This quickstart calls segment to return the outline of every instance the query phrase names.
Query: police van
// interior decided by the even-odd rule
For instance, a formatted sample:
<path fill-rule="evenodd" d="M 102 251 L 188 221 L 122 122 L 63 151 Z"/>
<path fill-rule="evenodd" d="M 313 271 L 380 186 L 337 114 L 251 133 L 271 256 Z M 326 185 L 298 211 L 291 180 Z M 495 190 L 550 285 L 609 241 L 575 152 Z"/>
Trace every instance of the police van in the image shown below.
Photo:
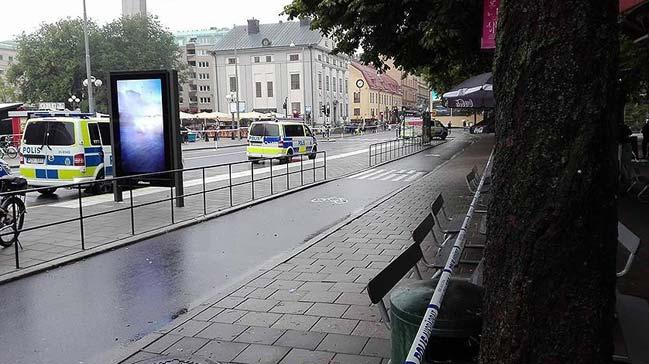
<path fill-rule="evenodd" d="M 281 162 L 286 162 L 290 160 L 292 155 L 309 153 L 308 158 L 313 160 L 316 156 L 317 148 L 317 142 L 315 136 L 308 126 L 301 122 L 283 121 L 261 121 L 252 123 L 249 128 L 247 153 L 248 159 L 253 161 L 263 158 L 272 158 L 279 157 Z"/>
<path fill-rule="evenodd" d="M 31 187 L 52 187 L 41 191 L 42 194 L 53 194 L 59 186 L 74 183 L 92 182 L 112 176 L 112 152 L 110 138 L 110 124 L 108 118 L 99 118 L 84 114 L 72 116 L 52 116 L 37 116 L 28 120 L 24 129 L 20 150 L 20 173 Z M 91 190 L 95 192 L 100 192 L 103 185 L 97 183 Z"/>

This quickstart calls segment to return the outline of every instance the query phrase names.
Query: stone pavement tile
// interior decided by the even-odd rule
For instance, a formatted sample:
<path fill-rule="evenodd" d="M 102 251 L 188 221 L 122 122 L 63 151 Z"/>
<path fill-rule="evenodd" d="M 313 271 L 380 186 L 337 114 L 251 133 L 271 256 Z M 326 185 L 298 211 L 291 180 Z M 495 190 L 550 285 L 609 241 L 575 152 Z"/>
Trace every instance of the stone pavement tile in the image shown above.
<path fill-rule="evenodd" d="M 369 268 L 377 268 L 382 269 L 388 266 L 389 262 L 376 261 L 372 261 L 368 267 Z"/>
<path fill-rule="evenodd" d="M 245 349 L 249 345 L 245 343 L 236 343 L 224 341 L 218 341 L 214 340 L 216 341 L 211 341 L 195 353 L 197 355 L 215 361 L 231 361 Z"/>
<path fill-rule="evenodd" d="M 375 255 L 371 254 L 366 257 L 366 261 L 375 262 L 380 261 L 387 262 L 391 262 L 393 259 L 393 257 L 388 255 Z"/>
<path fill-rule="evenodd" d="M 352 335 L 356 335 L 360 336 L 380 338 L 388 339 L 390 336 L 390 332 L 386 326 L 383 322 L 367 321 L 360 321 L 352 333 Z"/>
<path fill-rule="evenodd" d="M 324 273 L 322 270 L 318 273 L 300 273 L 295 279 L 296 281 L 313 282 L 318 282 L 322 280 L 326 277 L 328 273 Z M 323 270 L 324 269 L 328 267 L 327 266 L 321 266 Z"/>
<path fill-rule="evenodd" d="M 358 323 L 358 320 L 336 318 L 322 317 L 318 321 L 311 329 L 311 331 L 342 334 L 350 334 Z"/>
<path fill-rule="evenodd" d="M 311 273 L 316 273 L 320 272 L 323 268 L 325 266 L 307 265 L 297 265 L 292 271 L 292 272 Z"/>
<path fill-rule="evenodd" d="M 309 265 L 313 264 L 316 260 L 317 259 L 311 258 L 305 258 L 298 255 L 297 257 L 291 258 L 289 262 L 297 266 L 304 265 Z"/>
<path fill-rule="evenodd" d="M 270 299 L 266 300 L 259 299 L 253 298 L 248 298 L 243 302 L 236 307 L 237 309 L 253 311 L 257 311 L 266 312 L 268 311 L 280 301 Z"/>
<path fill-rule="evenodd" d="M 340 254 L 352 254 L 356 252 L 357 252 L 358 249 L 350 247 L 336 247 L 331 250 L 331 253 Z M 350 241 L 351 238 L 348 238 L 345 242 L 356 243 L 355 241 Z"/>
<path fill-rule="evenodd" d="M 255 364 L 276 364 L 288 353 L 289 349 L 284 347 L 252 344 L 232 360 L 238 363 Z"/>
<path fill-rule="evenodd" d="M 277 270 L 285 272 L 287 272 L 291 270 L 295 267 L 295 264 L 293 263 L 283 263 L 273 268 L 273 270 Z M 280 277 L 279 276 L 275 277 L 276 278 Z"/>
<path fill-rule="evenodd" d="M 224 310 L 215 316 L 208 320 L 212 322 L 222 323 L 226 323 L 230 324 L 233 323 L 246 314 L 248 311 L 228 309 L 224 309 Z"/>
<path fill-rule="evenodd" d="M 225 309 L 217 307 L 209 307 L 194 317 L 192 318 L 195 320 L 208 321 L 225 310 Z"/>
<path fill-rule="evenodd" d="M 376 276 L 368 275 L 360 275 L 355 281 L 355 283 L 357 283 L 366 285 Z"/>
<path fill-rule="evenodd" d="M 204 338 L 184 337 L 175 343 L 164 351 L 163 354 L 170 355 L 190 355 L 197 351 L 203 346 L 209 342 L 209 340 Z"/>
<path fill-rule="evenodd" d="M 345 260 L 337 267 L 342 268 L 353 268 L 351 269 L 360 268 L 366 268 L 370 263 L 369 261 L 359 260 Z"/>
<path fill-rule="evenodd" d="M 274 344 L 281 346 L 314 350 L 324 338 L 326 334 L 317 332 L 305 331 L 287 330 Z"/>
<path fill-rule="evenodd" d="M 193 320 L 193 319 L 184 323 L 170 332 L 173 334 L 185 336 L 193 336 L 207 327 L 212 323 L 209 322 Z"/>
<path fill-rule="evenodd" d="M 332 288 L 329 290 L 334 291 L 340 292 L 355 293 L 359 293 L 363 291 L 365 289 L 366 285 L 355 283 L 343 282 L 339 282 L 334 284 Z"/>
<path fill-rule="evenodd" d="M 285 315 L 272 325 L 272 328 L 283 329 L 303 330 L 306 331 L 310 329 L 317 321 L 319 317 L 308 316 L 304 315 L 288 314 L 283 314 Z"/>
<path fill-rule="evenodd" d="M 166 334 L 144 348 L 143 350 L 151 353 L 155 353 L 160 354 L 169 347 L 182 338 L 182 336 L 179 336 L 170 334 Z"/>
<path fill-rule="evenodd" d="M 349 272 L 353 267 L 330 266 L 325 266 L 320 272 L 321 273 L 327 275 L 335 273 L 341 273 L 345 274 Z"/>
<path fill-rule="evenodd" d="M 303 314 L 314 304 L 310 302 L 299 302 L 285 301 L 281 301 L 269 311 L 271 312 L 280 313 Z"/>
<path fill-rule="evenodd" d="M 361 355 L 375 356 L 378 357 L 389 358 L 390 356 L 391 347 L 390 340 L 377 338 L 370 338 L 369 340 L 363 349 Z"/>
<path fill-rule="evenodd" d="M 247 297 L 252 298 L 265 299 L 267 298 L 274 293 L 274 292 L 278 290 L 274 288 L 265 287 L 267 288 L 258 288 L 256 289 L 252 292 L 247 295 Z"/>
<path fill-rule="evenodd" d="M 285 333 L 285 330 L 269 328 L 265 327 L 250 327 L 247 329 L 234 340 L 237 342 L 256 344 L 262 344 L 271 345 L 281 336 Z"/>
<path fill-rule="evenodd" d="M 321 292 L 315 291 L 305 294 L 299 301 L 308 302 L 314 302 L 333 303 L 340 296 L 340 292 L 320 291 Z"/>
<path fill-rule="evenodd" d="M 377 357 L 365 356 L 345 354 L 340 353 L 336 354 L 330 364 L 381 364 L 381 358 Z"/>
<path fill-rule="evenodd" d="M 336 266 L 341 263 L 341 260 L 325 259 L 318 259 L 314 264 L 314 265 L 329 266 Z"/>
<path fill-rule="evenodd" d="M 256 287 L 248 286 L 243 286 L 231 294 L 233 296 L 241 297 L 245 297 L 256 289 Z"/>
<path fill-rule="evenodd" d="M 256 326 L 269 327 L 277 321 L 282 315 L 278 313 L 260 312 L 249 312 L 235 322 L 237 324 L 251 326 Z"/>
<path fill-rule="evenodd" d="M 280 364 L 307 364 L 305 363 L 314 364 L 329 364 L 335 353 L 330 353 L 319 351 L 313 351 L 301 349 L 296 349 L 294 348 L 283 358 Z"/>
<path fill-rule="evenodd" d="M 358 277 L 358 275 L 347 274 L 343 273 L 332 273 L 328 275 L 327 276 L 323 281 L 328 282 L 354 282 Z"/>
<path fill-rule="evenodd" d="M 232 296 L 229 296 L 224 298 L 215 304 L 214 306 L 218 307 L 231 309 L 235 307 L 245 300 L 245 298 Z"/>
<path fill-rule="evenodd" d="M 261 275 L 260 274 L 259 278 L 272 279 L 276 278 L 280 273 L 281 275 L 281 271 L 272 270 L 268 270 L 270 271 L 267 271 Z"/>
<path fill-rule="evenodd" d="M 368 340 L 369 339 L 358 336 L 354 336 L 335 334 L 327 334 L 324 340 L 318 345 L 317 350 L 329 351 L 335 353 L 358 354 L 361 352 Z"/>
<path fill-rule="evenodd" d="M 365 321 L 380 321 L 381 317 L 380 312 L 375 307 L 371 306 L 351 305 L 347 311 L 342 315 L 342 318 L 357 319 Z"/>
<path fill-rule="evenodd" d="M 248 328 L 247 326 L 229 324 L 217 323 L 212 323 L 210 326 L 195 335 L 196 337 L 200 337 L 217 340 L 233 341 L 235 337 L 236 337 Z"/>
<path fill-rule="evenodd" d="M 272 283 L 273 279 L 259 277 L 248 283 L 246 284 L 249 286 L 259 288 L 264 288 L 267 286 L 271 283 Z"/>
<path fill-rule="evenodd" d="M 346 292 L 341 294 L 335 302 L 336 303 L 344 304 L 359 305 L 368 305 L 371 303 L 367 294 L 357 293 L 352 293 Z"/>
<path fill-rule="evenodd" d="M 340 318 L 342 315 L 349 307 L 348 305 L 333 304 L 325 303 L 316 303 L 305 313 L 308 315 Z"/>
<path fill-rule="evenodd" d="M 279 290 L 272 294 L 272 295 L 267 298 L 271 300 L 284 301 L 298 301 L 304 297 L 308 292 L 291 289 L 289 290 Z"/>
<path fill-rule="evenodd" d="M 299 290 L 304 291 L 326 291 L 330 289 L 334 284 L 335 283 L 319 282 L 306 282 L 301 286 Z"/>
<path fill-rule="evenodd" d="M 327 252 L 329 253 L 318 253 L 313 255 L 312 258 L 317 259 L 322 259 L 335 260 L 339 258 L 341 254 L 342 253 Z"/>
<path fill-rule="evenodd" d="M 376 268 L 362 268 L 356 267 L 358 268 L 354 268 L 349 272 L 352 274 L 366 275 L 375 276 L 379 274 L 382 269 Z M 365 262 L 368 263 L 370 262 Z"/>
<path fill-rule="evenodd" d="M 303 283 L 303 282 L 292 280 L 280 280 L 278 279 L 271 283 L 267 288 L 273 288 L 279 290 L 287 290 L 296 289 L 300 287 Z"/>
<path fill-rule="evenodd" d="M 132 364 L 143 361 L 144 360 L 153 358 L 158 356 L 158 354 L 150 353 L 141 351 L 125 360 L 120 362 L 119 364 Z"/>

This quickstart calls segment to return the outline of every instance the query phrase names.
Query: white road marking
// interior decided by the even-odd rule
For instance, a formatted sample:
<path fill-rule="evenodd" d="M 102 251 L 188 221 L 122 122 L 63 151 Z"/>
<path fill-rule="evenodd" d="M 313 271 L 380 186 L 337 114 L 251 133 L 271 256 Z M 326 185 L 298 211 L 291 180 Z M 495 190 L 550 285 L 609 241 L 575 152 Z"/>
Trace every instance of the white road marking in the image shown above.
<path fill-rule="evenodd" d="M 349 179 L 353 179 L 364 175 L 370 173 L 372 173 L 376 170 L 372 169 L 370 170 L 364 171 L 360 173 L 347 177 Z"/>
<path fill-rule="evenodd" d="M 416 179 L 424 175 L 426 173 L 422 172 L 417 172 L 417 173 L 406 179 L 405 181 L 408 182 L 414 181 Z"/>
<path fill-rule="evenodd" d="M 399 175 L 397 174 L 391 174 L 386 177 L 380 179 L 381 181 L 385 181 L 390 180 L 393 178 L 397 177 Z"/>
<path fill-rule="evenodd" d="M 371 180 L 375 180 L 386 176 L 387 175 L 394 173 L 397 170 L 391 170 L 387 172 L 382 174 L 376 175 L 368 179 Z"/>
<path fill-rule="evenodd" d="M 96 205 L 109 202 L 113 202 L 113 194 L 103 194 L 105 195 L 92 196 L 83 198 L 82 203 L 84 207 Z M 161 192 L 169 191 L 168 188 L 153 187 L 141 188 L 143 189 L 134 190 L 132 194 L 134 198 Z M 340 154 L 327 157 L 327 162 L 334 160 L 350 157 L 361 154 L 368 153 L 368 148 Z M 73 200 L 46 205 L 39 205 L 28 208 L 33 208 L 49 206 L 52 207 L 75 208 L 79 208 L 78 200 Z M 229 180 L 229 176 L 226 172 L 225 174 L 216 175 L 205 179 L 205 184 L 216 182 Z M 184 182 L 184 187 L 200 186 L 204 183 L 201 177 L 196 179 L 188 180 Z M 232 179 L 242 178 L 250 176 L 250 169 L 243 171 L 232 173 Z M 253 170 L 256 177 L 263 174 L 270 173 L 270 167 L 266 167 Z M 289 163 L 289 168 L 300 166 L 300 161 Z M 125 201 L 130 198 L 130 194 L 125 192 L 123 197 Z M 285 169 L 285 164 L 284 166 L 273 167 L 274 170 Z M 312 161 L 306 162 L 305 160 L 304 165 L 310 165 Z M 316 159 L 316 161 L 322 162 L 324 159 Z"/>
<path fill-rule="evenodd" d="M 375 169 L 373 173 L 370 173 L 365 175 L 358 178 L 356 179 L 361 180 L 362 180 L 371 176 L 375 176 L 374 175 L 383 173 L 386 170 L 377 170 Z"/>
<path fill-rule="evenodd" d="M 408 174 L 401 174 L 401 175 L 391 181 L 395 182 L 399 181 L 404 178 L 408 176 Z"/>

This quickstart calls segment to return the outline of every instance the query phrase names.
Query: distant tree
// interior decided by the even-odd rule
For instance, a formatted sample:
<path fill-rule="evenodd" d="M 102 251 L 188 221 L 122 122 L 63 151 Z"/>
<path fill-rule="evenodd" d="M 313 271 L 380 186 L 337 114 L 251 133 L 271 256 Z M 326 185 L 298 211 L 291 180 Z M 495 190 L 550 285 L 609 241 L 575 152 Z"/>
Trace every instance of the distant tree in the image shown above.
<path fill-rule="evenodd" d="M 492 65 L 493 56 L 492 52 L 481 52 L 480 45 L 482 22 L 482 0 L 418 0 L 404 1 L 374 0 L 340 0 L 336 1 L 304 0 L 295 0 L 283 10 L 292 18 L 305 17 L 312 17 L 312 27 L 316 28 L 336 40 L 334 51 L 353 55 L 360 47 L 363 51 L 360 59 L 365 63 L 370 63 L 379 68 L 384 68 L 384 61 L 389 58 L 394 60 L 395 66 L 410 73 L 423 76 L 438 94 L 446 91 L 452 86 L 473 75 L 489 71 Z"/>
<path fill-rule="evenodd" d="M 86 90 L 82 83 L 86 76 L 83 24 L 81 19 L 65 19 L 52 24 L 43 24 L 40 29 L 33 33 L 24 33 L 17 38 L 18 48 L 17 61 L 7 72 L 8 80 L 16 85 L 27 102 L 52 101 L 65 101 L 73 94 L 83 97 L 82 107 L 87 108 Z M 105 81 L 104 85 L 96 90 L 97 111 L 107 112 L 108 90 L 107 80 L 109 72 L 115 70 L 144 70 L 173 68 L 185 70 L 180 61 L 180 50 L 176 45 L 172 34 L 163 27 L 155 16 L 137 16 L 118 19 L 100 28 L 89 20 L 89 31 L 92 75 Z"/>
<path fill-rule="evenodd" d="M 14 86 L 5 79 L 4 77 L 0 76 L 0 103 L 6 103 L 15 102 L 19 101 L 18 93 Z"/>

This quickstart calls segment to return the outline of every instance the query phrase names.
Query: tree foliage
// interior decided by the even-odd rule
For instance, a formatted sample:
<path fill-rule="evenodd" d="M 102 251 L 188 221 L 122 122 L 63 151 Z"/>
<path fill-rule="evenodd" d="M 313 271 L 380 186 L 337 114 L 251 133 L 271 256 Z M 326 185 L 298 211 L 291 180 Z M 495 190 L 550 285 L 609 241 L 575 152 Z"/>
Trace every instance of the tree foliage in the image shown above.
<path fill-rule="evenodd" d="M 9 81 L 16 85 L 27 102 L 52 101 L 65 101 L 73 94 L 83 98 L 83 106 L 87 105 L 83 83 L 86 77 L 83 23 L 81 19 L 64 19 L 52 24 L 43 24 L 40 29 L 33 33 L 24 33 L 17 38 L 18 46 L 17 62 L 7 72 Z M 110 71 L 121 70 L 140 70 L 173 68 L 184 69 L 180 59 L 180 51 L 176 45 L 172 34 L 165 29 L 155 17 L 134 16 L 120 18 L 101 27 L 89 20 L 89 35 L 92 75 L 106 82 L 96 92 L 97 110 L 107 112 L 108 87 L 106 83 Z"/>
<path fill-rule="evenodd" d="M 18 92 L 12 84 L 8 82 L 4 77 L 0 76 L 0 103 L 6 103 L 17 102 L 19 98 Z"/>
<path fill-rule="evenodd" d="M 491 70 L 493 54 L 480 51 L 480 43 L 482 20 L 482 0 L 416 0 L 404 1 L 374 0 L 343 0 L 331 1 L 309 0 L 294 0 L 291 4 L 285 7 L 285 12 L 290 18 L 307 17 L 312 18 L 312 27 L 319 29 L 336 41 L 334 52 L 353 54 L 362 47 L 361 61 L 383 69 L 387 58 L 393 59 L 396 66 L 407 72 L 424 76 L 435 91 L 439 93 L 444 91 L 468 77 Z"/>

